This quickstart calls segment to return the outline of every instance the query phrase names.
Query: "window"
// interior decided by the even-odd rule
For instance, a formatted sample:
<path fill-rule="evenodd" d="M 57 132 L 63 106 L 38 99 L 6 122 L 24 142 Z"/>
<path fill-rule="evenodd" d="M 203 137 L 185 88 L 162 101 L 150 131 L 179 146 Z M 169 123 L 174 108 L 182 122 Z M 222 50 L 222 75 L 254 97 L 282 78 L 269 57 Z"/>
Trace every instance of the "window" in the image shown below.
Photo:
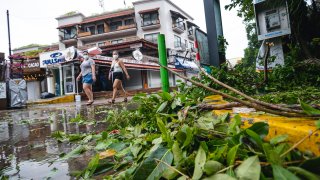
<path fill-rule="evenodd" d="M 110 23 L 110 30 L 112 31 L 116 31 L 121 25 L 122 27 L 122 21 L 118 21 Z"/>
<path fill-rule="evenodd" d="M 154 33 L 150 34 L 146 34 L 144 35 L 144 39 L 150 42 L 157 44 L 158 42 L 157 43 L 158 35 L 160 33 Z"/>
<path fill-rule="evenodd" d="M 172 17 L 173 25 L 173 27 L 179 28 L 180 29 L 185 30 L 184 20 L 180 17 Z"/>
<path fill-rule="evenodd" d="M 103 42 L 99 42 L 98 45 L 98 47 L 104 46 L 106 44 Z"/>
<path fill-rule="evenodd" d="M 102 24 L 98 25 L 97 24 L 97 28 L 98 34 L 100 34 L 104 33 L 104 25 Z"/>
<path fill-rule="evenodd" d="M 143 26 L 147 26 L 152 25 L 159 24 L 159 14 L 157 13 L 154 13 L 150 14 L 143 14 Z"/>
<path fill-rule="evenodd" d="M 94 35 L 95 33 L 95 28 L 96 30 L 95 26 L 90 26 L 86 28 L 87 33 L 88 32 L 91 32 L 91 35 Z"/>
<path fill-rule="evenodd" d="M 75 27 L 71 27 L 71 28 L 64 29 L 64 40 L 66 40 L 70 39 L 75 38 L 75 37 L 77 33 L 77 31 Z"/>
<path fill-rule="evenodd" d="M 116 44 L 124 42 L 123 41 L 123 39 L 119 39 L 117 40 L 113 40 L 112 39 L 111 44 Z"/>
<path fill-rule="evenodd" d="M 174 47 L 176 48 L 181 47 L 181 38 L 180 37 L 175 35 L 174 38 Z"/>
<path fill-rule="evenodd" d="M 193 26 L 189 26 L 188 29 L 188 33 L 189 37 L 191 35 L 193 35 Z"/>
<path fill-rule="evenodd" d="M 130 25 L 134 24 L 134 20 L 132 19 L 127 19 L 124 21 L 125 25 Z"/>
<path fill-rule="evenodd" d="M 185 40 L 185 45 L 184 43 L 185 48 L 188 48 L 188 42 L 189 41 Z"/>
<path fill-rule="evenodd" d="M 190 48 L 194 48 L 194 43 L 193 42 L 189 42 Z"/>

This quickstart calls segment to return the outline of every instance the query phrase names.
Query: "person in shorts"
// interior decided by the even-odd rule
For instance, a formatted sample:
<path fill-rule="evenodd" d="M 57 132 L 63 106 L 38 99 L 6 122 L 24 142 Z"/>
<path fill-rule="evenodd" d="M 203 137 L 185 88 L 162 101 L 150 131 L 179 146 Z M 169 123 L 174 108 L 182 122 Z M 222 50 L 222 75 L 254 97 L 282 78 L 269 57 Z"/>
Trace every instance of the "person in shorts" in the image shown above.
<path fill-rule="evenodd" d="M 87 105 L 91 105 L 94 101 L 93 98 L 92 83 L 96 81 L 95 68 L 95 63 L 93 59 L 89 57 L 88 51 L 83 51 L 83 61 L 80 66 L 81 70 L 81 71 L 77 78 L 77 81 L 80 81 L 81 76 L 82 77 L 83 89 L 89 100 L 88 99 Z"/>
<path fill-rule="evenodd" d="M 110 69 L 111 76 L 109 76 L 109 80 L 112 80 L 113 84 L 113 95 L 112 99 L 110 103 L 114 104 L 118 89 L 121 89 L 124 93 L 124 102 L 127 102 L 127 94 L 123 87 L 123 74 L 125 73 L 127 79 L 128 79 L 129 81 L 130 77 L 124 64 L 123 60 L 119 59 L 119 55 L 117 51 L 113 51 L 113 60 L 111 66 L 111 71 Z"/>

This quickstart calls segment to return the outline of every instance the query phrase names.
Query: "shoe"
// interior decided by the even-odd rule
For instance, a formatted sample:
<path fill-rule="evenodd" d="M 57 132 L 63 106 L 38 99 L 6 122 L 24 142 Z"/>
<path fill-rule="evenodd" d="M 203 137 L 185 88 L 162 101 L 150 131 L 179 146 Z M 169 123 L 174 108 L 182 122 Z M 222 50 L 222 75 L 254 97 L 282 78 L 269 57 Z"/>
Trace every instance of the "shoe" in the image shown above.
<path fill-rule="evenodd" d="M 124 103 L 128 102 L 127 98 L 124 98 L 123 102 L 126 102 Z"/>
<path fill-rule="evenodd" d="M 89 101 L 85 104 L 87 105 L 88 105 L 88 106 L 93 104 L 95 102 L 93 101 Z"/>
<path fill-rule="evenodd" d="M 114 104 L 115 104 L 115 100 L 113 98 L 110 102 L 109 100 L 109 103 Z"/>

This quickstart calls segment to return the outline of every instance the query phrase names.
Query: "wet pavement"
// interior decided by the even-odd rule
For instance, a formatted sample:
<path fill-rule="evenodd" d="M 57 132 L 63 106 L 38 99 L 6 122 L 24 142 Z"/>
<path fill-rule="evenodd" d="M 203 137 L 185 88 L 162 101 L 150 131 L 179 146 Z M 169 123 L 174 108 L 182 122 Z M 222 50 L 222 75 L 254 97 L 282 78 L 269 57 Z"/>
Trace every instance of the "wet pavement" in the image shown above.
<path fill-rule="evenodd" d="M 93 106 L 86 106 L 84 101 L 82 104 L 73 103 L 35 106 L 24 109 L 20 109 L 0 111 L 0 176 L 5 175 L 12 179 L 73 179 L 70 174 L 75 171 L 81 171 L 86 167 L 91 156 L 90 152 L 86 152 L 82 156 L 64 161 L 56 161 L 61 153 L 68 153 L 77 145 L 67 142 L 60 143 L 50 135 L 57 131 L 61 131 L 67 134 L 73 134 L 99 132 L 105 129 L 107 124 L 99 121 L 107 117 L 107 110 L 113 108 L 118 107 L 107 104 L 106 100 L 95 101 Z M 81 123 L 70 122 L 75 118 L 80 116 L 83 118 L 85 122 L 89 122 L 93 120 L 97 121 L 96 123 Z"/>

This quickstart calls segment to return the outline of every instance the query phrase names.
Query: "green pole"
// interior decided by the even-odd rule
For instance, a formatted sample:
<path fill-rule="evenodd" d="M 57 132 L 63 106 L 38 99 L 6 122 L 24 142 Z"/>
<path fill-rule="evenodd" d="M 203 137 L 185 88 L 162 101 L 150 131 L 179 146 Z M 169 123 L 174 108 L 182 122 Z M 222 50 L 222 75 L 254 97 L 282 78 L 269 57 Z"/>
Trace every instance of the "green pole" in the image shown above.
<path fill-rule="evenodd" d="M 159 34 L 158 37 L 158 47 L 159 61 L 161 65 L 167 67 L 167 55 L 166 51 L 165 36 L 164 34 Z M 165 68 L 161 67 L 160 66 L 160 71 L 162 90 L 164 92 L 169 92 L 169 77 L 168 72 Z"/>

